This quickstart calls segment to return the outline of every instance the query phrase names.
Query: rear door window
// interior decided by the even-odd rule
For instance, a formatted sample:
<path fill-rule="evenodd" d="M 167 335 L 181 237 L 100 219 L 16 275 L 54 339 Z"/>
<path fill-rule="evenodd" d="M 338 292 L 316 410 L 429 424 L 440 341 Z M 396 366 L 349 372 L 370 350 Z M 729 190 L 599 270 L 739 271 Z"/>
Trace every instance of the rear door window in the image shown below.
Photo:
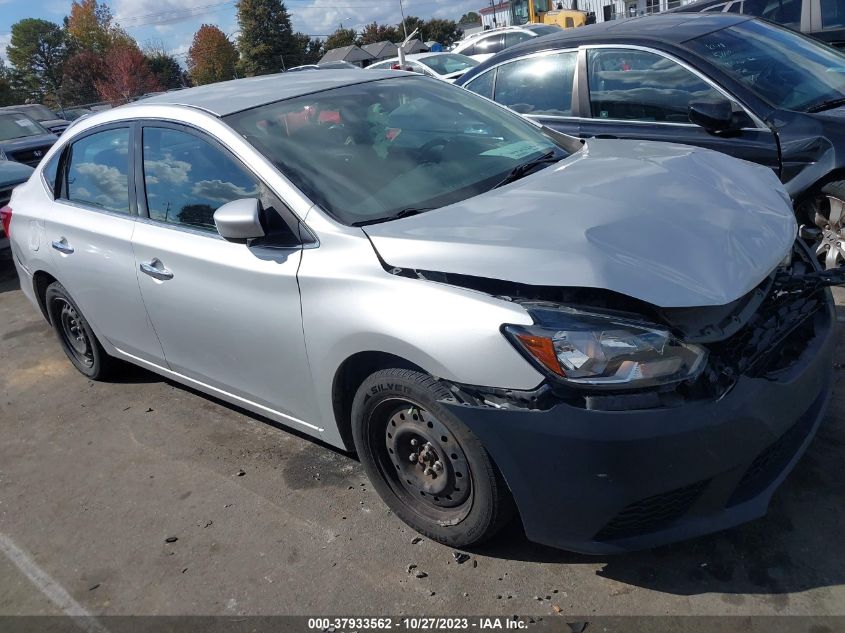
<path fill-rule="evenodd" d="M 522 114 L 543 115 L 571 116 L 573 84 L 577 53 L 573 51 L 548 55 L 536 56 L 518 60 L 503 65 L 499 68 L 495 89 L 495 100 Z"/>
<path fill-rule="evenodd" d="M 465 88 L 482 96 L 492 99 L 493 97 L 493 88 L 496 69 L 494 69 L 483 73 L 466 84 Z"/>
<path fill-rule="evenodd" d="M 504 49 L 504 38 L 503 34 L 499 34 L 493 36 L 482 38 L 477 41 L 474 46 L 474 55 L 485 54 L 494 54 Z"/>
<path fill-rule="evenodd" d="M 115 128 L 88 135 L 72 143 L 70 147 L 64 177 L 62 197 L 70 201 L 118 213 L 130 214 L 129 177 L 129 128 Z"/>

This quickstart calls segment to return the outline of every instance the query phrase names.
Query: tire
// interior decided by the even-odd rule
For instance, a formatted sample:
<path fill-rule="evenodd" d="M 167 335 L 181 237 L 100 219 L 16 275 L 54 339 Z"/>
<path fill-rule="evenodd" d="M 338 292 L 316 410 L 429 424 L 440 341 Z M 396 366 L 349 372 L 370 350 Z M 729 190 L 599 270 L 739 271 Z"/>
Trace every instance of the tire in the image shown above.
<path fill-rule="evenodd" d="M 77 370 L 90 379 L 95 380 L 104 380 L 115 372 L 118 361 L 106 353 L 81 311 L 63 286 L 57 281 L 47 287 L 45 294 L 45 304 L 49 318 L 63 351 Z"/>
<path fill-rule="evenodd" d="M 815 245 L 817 257 L 824 268 L 829 269 L 836 268 L 845 264 L 845 181 L 834 181 L 826 185 L 821 189 L 821 193 L 811 199 L 802 207 L 806 220 L 820 230 L 820 239 Z"/>
<path fill-rule="evenodd" d="M 478 438 L 439 401 L 451 394 L 429 375 L 406 369 L 384 369 L 369 376 L 357 390 L 352 407 L 352 427 L 355 446 L 366 473 L 378 493 L 392 511 L 408 525 L 431 539 L 456 548 L 470 547 L 490 538 L 504 526 L 514 513 L 514 504 L 504 481 Z"/>

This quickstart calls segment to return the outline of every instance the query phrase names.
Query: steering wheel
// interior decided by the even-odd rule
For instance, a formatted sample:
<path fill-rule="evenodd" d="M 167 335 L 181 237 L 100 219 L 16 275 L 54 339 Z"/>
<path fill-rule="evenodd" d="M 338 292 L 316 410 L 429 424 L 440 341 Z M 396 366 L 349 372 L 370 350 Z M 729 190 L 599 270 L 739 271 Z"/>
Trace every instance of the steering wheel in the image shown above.
<path fill-rule="evenodd" d="M 443 147 L 439 153 L 442 154 L 446 147 L 454 141 L 454 138 L 441 137 L 437 137 L 423 144 L 418 150 L 421 163 L 434 162 L 433 157 L 428 156 L 434 153 L 434 148 L 439 147 Z"/>

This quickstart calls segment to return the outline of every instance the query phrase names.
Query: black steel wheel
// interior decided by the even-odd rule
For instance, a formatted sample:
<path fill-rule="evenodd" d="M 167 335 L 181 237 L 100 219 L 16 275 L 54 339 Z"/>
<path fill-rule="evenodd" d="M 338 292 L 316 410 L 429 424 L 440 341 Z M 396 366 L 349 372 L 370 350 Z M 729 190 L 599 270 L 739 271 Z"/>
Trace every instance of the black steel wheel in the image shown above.
<path fill-rule="evenodd" d="M 109 356 L 102 347 L 92 329 L 77 305 L 59 282 L 54 282 L 48 286 L 45 295 L 45 305 L 49 318 L 64 352 L 73 365 L 82 373 L 89 378 L 97 380 L 103 379 L 112 373 L 116 365 L 116 360 Z"/>
<path fill-rule="evenodd" d="M 430 538 L 457 547 L 465 547 L 481 542 L 496 533 L 512 514 L 513 504 L 504 482 L 477 437 L 439 401 L 449 394 L 436 380 L 422 373 L 400 369 L 388 369 L 377 372 L 368 378 L 359 389 L 353 403 L 353 433 L 358 454 L 373 485 L 390 508 L 404 521 Z"/>

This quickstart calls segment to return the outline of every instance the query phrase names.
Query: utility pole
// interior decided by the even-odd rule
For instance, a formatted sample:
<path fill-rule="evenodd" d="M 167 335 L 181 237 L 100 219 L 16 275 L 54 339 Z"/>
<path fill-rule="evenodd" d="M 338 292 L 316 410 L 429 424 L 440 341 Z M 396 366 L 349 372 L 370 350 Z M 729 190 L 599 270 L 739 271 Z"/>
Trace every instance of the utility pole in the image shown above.
<path fill-rule="evenodd" d="M 404 10 L 402 0 L 399 0 L 400 12 L 402 18 L 402 22 L 404 35 L 406 40 L 408 39 L 408 34 L 406 25 L 405 20 Z"/>
<path fill-rule="evenodd" d="M 492 11 L 493 28 L 496 28 L 497 26 L 496 11 L 494 3 L 494 0 L 490 0 L 490 4 Z"/>

